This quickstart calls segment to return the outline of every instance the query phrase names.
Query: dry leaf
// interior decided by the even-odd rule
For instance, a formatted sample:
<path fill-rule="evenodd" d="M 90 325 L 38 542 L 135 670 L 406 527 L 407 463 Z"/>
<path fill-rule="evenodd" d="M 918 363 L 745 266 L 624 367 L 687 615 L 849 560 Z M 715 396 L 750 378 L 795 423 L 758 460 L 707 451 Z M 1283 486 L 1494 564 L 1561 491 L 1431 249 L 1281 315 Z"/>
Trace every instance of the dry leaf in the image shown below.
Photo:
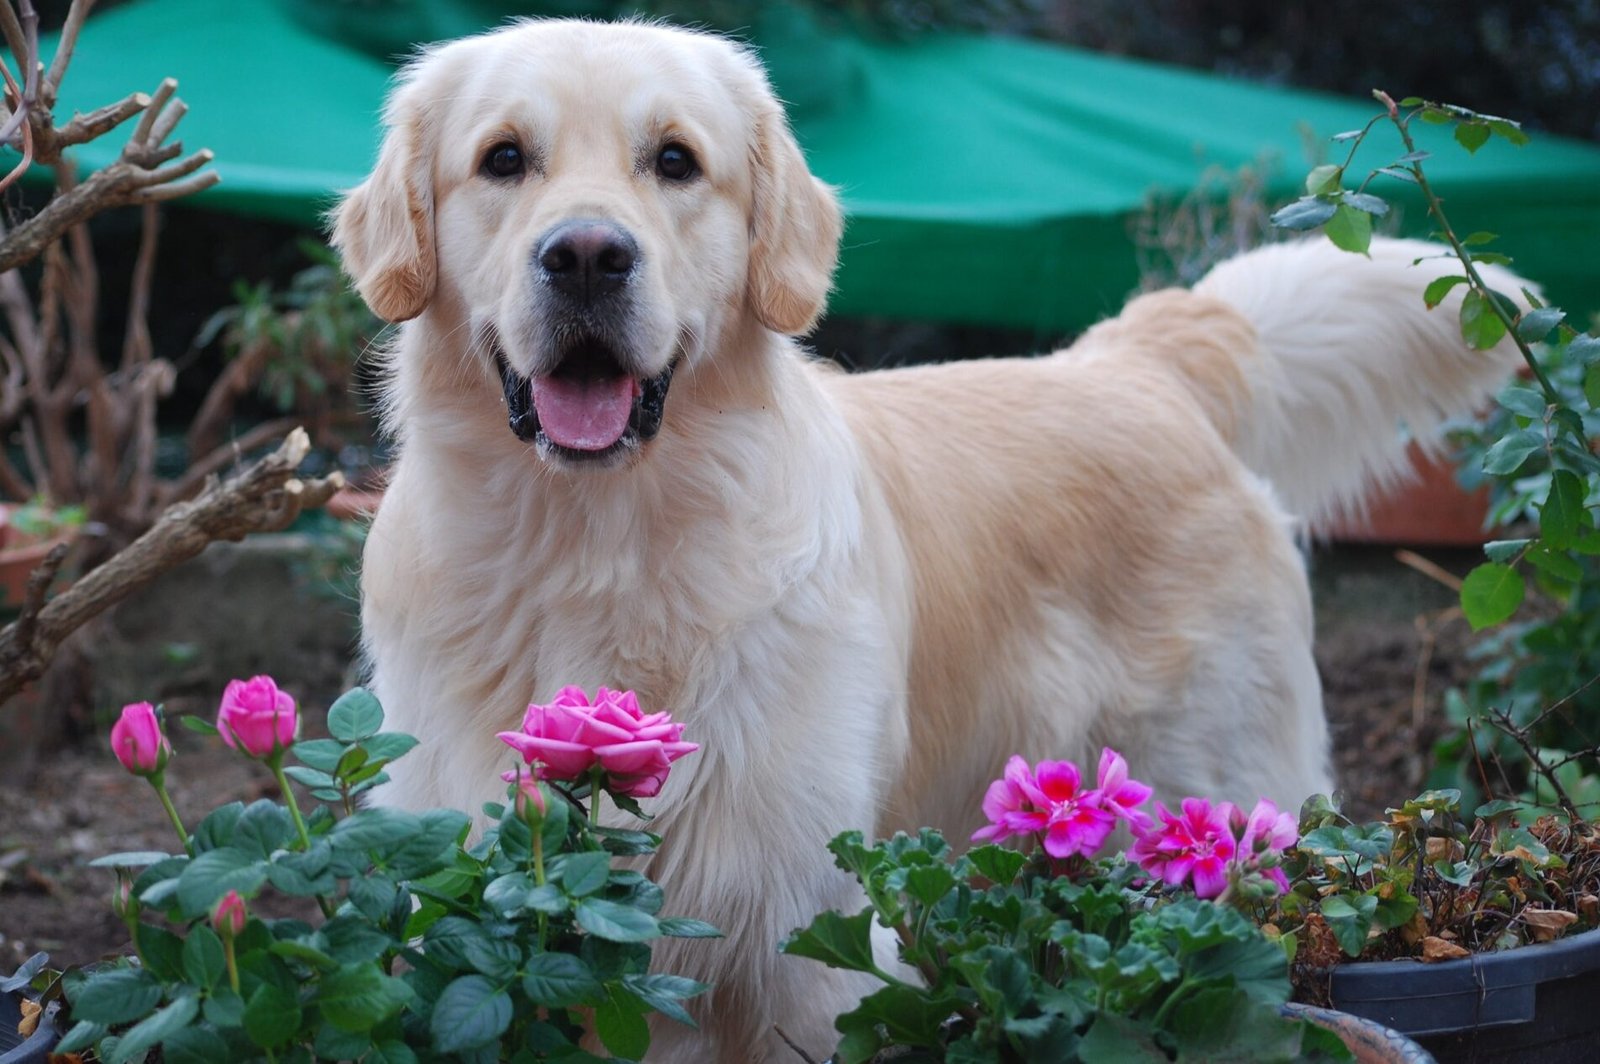
<path fill-rule="evenodd" d="M 1427 963 L 1463 958 L 1470 956 L 1470 952 L 1462 947 L 1439 937 L 1429 936 L 1423 939 L 1422 960 Z"/>
<path fill-rule="evenodd" d="M 1587 921 L 1594 922 L 1600 921 L 1600 898 L 1593 894 L 1584 894 L 1578 900 L 1578 907 L 1582 915 Z"/>
<path fill-rule="evenodd" d="M 20 1003 L 21 1018 L 17 1025 L 17 1033 L 24 1039 L 31 1037 L 36 1030 L 42 1010 L 40 1005 L 35 1001 L 23 999 Z"/>
<path fill-rule="evenodd" d="M 1550 941 L 1562 934 L 1566 928 L 1577 921 L 1577 914 L 1564 910 L 1546 910 L 1529 908 L 1522 911 L 1520 917 L 1529 928 L 1534 940 L 1540 942 Z"/>
<path fill-rule="evenodd" d="M 1426 842 L 1426 859 L 1431 863 L 1439 860 L 1460 861 L 1464 856 L 1464 848 L 1460 842 L 1452 838 L 1442 837 L 1430 837 Z"/>

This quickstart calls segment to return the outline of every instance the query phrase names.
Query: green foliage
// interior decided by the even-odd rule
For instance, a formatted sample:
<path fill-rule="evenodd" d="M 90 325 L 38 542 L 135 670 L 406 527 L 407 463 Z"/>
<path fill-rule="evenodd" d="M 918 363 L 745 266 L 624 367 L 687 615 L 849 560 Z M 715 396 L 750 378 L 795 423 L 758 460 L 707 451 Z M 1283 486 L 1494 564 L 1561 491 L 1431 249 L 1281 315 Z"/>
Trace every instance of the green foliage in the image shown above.
<path fill-rule="evenodd" d="M 1373 959 L 1424 955 L 1444 942 L 1475 952 L 1508 948 L 1600 924 L 1600 908 L 1584 901 L 1600 888 L 1600 843 L 1586 827 L 1510 800 L 1483 804 L 1467 815 L 1458 789 L 1430 790 L 1388 811 L 1386 821 L 1359 824 L 1347 820 L 1327 798 L 1316 796 L 1302 809 L 1299 844 L 1285 856 L 1292 889 L 1279 898 L 1273 921 L 1296 934 L 1296 952 L 1313 968 L 1325 968 L 1343 955 Z"/>
<path fill-rule="evenodd" d="M 1524 290 L 1521 304 L 1488 285 L 1479 267 L 1510 264 L 1510 257 L 1490 249 L 1498 237 L 1485 231 L 1459 236 L 1431 186 L 1410 130 L 1415 122 L 1451 127 L 1456 142 L 1472 154 L 1495 136 L 1519 147 L 1529 140 L 1517 122 L 1411 96 L 1398 102 L 1377 91 L 1384 109 L 1363 128 L 1335 138 L 1350 148 L 1343 166 L 1318 166 L 1307 176 L 1307 196 L 1279 212 L 1274 221 L 1297 230 L 1321 226 L 1337 246 L 1364 251 L 1362 233 L 1347 224 L 1351 196 L 1382 203 L 1367 187 L 1394 178 L 1420 187 L 1431 217 L 1461 270 L 1430 282 L 1422 298 L 1431 310 L 1458 287 L 1465 288 L 1458 313 L 1461 335 L 1467 346 L 1482 351 L 1508 341 L 1521 352 L 1530 381 L 1504 388 L 1495 411 L 1464 437 L 1463 479 L 1470 486 L 1486 481 L 1493 486 L 1495 524 L 1530 523 L 1534 534 L 1489 544 L 1486 560 L 1467 575 L 1460 590 L 1460 609 L 1475 631 L 1507 624 L 1524 608 L 1530 584 L 1558 609 L 1504 630 L 1477 684 L 1451 702 L 1453 729 L 1436 749 L 1440 780 L 1474 789 L 1484 777 L 1468 775 L 1487 759 L 1528 799 L 1556 801 L 1576 813 L 1573 791 L 1600 792 L 1596 737 L 1600 737 L 1600 690 L 1590 694 L 1600 670 L 1600 594 L 1595 571 L 1600 545 L 1593 509 L 1600 501 L 1600 458 L 1595 457 L 1600 418 L 1600 337 L 1576 330 L 1564 312 Z M 1345 170 L 1359 145 L 1385 120 L 1397 131 L 1405 152 L 1392 163 L 1368 173 L 1353 192 L 1344 189 Z M 1488 718 L 1500 733 L 1474 737 L 1468 725 Z M 1541 747 L 1552 748 L 1549 758 L 1532 756 Z"/>
<path fill-rule="evenodd" d="M 511 806 L 490 805 L 491 822 L 478 841 L 469 841 L 469 817 L 453 810 L 355 809 L 353 798 L 385 778 L 384 768 L 416 745 L 412 737 L 382 730 L 383 711 L 372 693 L 358 688 L 336 700 L 327 717 L 331 738 L 304 740 L 291 749 L 298 764 L 285 770 L 319 800 L 301 835 L 293 811 L 270 800 L 227 805 L 210 813 L 192 832 L 193 854 L 118 853 L 94 862 L 133 877 L 129 925 L 139 953 L 80 975 L 66 994 L 74 1024 L 58 1051 L 96 1050 L 106 1062 L 134 1060 L 156 1046 L 173 1061 L 336 1060 L 403 1061 L 597 1059 L 578 1049 L 584 1010 L 593 1009 L 602 1040 L 614 1054 L 637 1060 L 649 1046 L 645 1017 L 653 1011 L 693 1024 L 682 1003 L 707 989 L 693 980 L 649 972 L 652 939 L 716 936 L 714 927 L 686 918 L 659 918 L 662 892 L 639 873 L 612 867 L 613 854 L 650 854 L 659 840 L 646 832 L 596 829 L 568 796 L 551 792 L 546 812 L 529 824 Z M 253 911 L 235 939 L 212 929 L 208 915 L 230 889 L 247 898 Z M 252 903 L 265 892 L 317 901 L 322 920 L 265 917 Z"/>
<path fill-rule="evenodd" d="M 830 846 L 839 866 L 859 880 L 871 905 L 853 916 L 827 911 L 782 944 L 785 953 L 877 977 L 885 986 L 838 1019 L 838 1064 L 860 1064 L 889 1046 L 916 1050 L 946 1061 L 1257 1060 L 1349 1059 L 1342 1046 L 1331 1046 L 1303 1023 L 1278 1012 L 1290 991 L 1285 951 L 1238 910 L 1190 897 L 1166 899 L 1150 888 L 1135 889 L 1138 870 L 1121 861 L 1093 865 L 1077 878 L 1055 875 L 1048 859 L 986 845 L 957 858 L 941 834 L 925 829 L 916 837 L 902 834 L 866 847 L 859 832 L 841 834 Z M 874 922 L 897 931 L 900 961 L 918 970 L 924 985 L 914 985 L 877 966 L 870 943 Z"/>

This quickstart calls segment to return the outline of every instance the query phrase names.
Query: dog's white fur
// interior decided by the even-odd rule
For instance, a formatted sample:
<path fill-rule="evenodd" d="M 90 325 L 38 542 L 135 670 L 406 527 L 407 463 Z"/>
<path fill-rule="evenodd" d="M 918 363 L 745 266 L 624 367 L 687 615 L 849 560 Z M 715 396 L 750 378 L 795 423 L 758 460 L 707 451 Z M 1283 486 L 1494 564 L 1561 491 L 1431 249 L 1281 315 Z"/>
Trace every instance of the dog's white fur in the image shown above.
<path fill-rule="evenodd" d="M 387 416 L 400 456 L 368 541 L 363 572 L 365 645 L 391 724 L 424 740 L 378 796 L 388 804 L 472 808 L 499 794 L 510 754 L 493 736 L 564 684 L 633 687 L 649 708 L 671 708 L 703 750 L 678 764 L 653 808 L 666 845 L 647 871 L 664 885 L 670 908 L 717 923 L 728 939 L 661 947 L 662 967 L 717 984 L 698 1008 L 704 1030 L 659 1026 L 652 1061 L 785 1059 L 774 1023 L 819 1058 L 833 1047 L 832 1019 L 867 988 L 835 971 L 775 953 L 775 942 L 823 909 L 859 904 L 823 848 L 835 832 L 939 826 L 957 840 L 978 826 L 980 795 L 1010 753 L 1092 761 L 1110 743 L 1167 799 L 1193 793 L 1248 803 L 1265 794 L 1288 808 L 1330 784 L 1306 580 L 1285 510 L 1318 517 L 1396 468 L 1398 421 L 1423 429 L 1481 397 L 1505 372 L 1506 358 L 1463 348 L 1451 304 L 1427 313 L 1418 294 L 1445 267 L 1425 245 L 1377 240 L 1370 260 L 1316 242 L 1263 249 L 1224 264 L 1196 288 L 1141 297 L 1064 353 L 847 376 L 810 360 L 793 341 L 820 313 L 834 263 L 840 216 L 831 191 L 811 176 L 753 57 L 719 38 L 646 25 L 534 22 L 437 48 L 406 68 L 386 112 L 388 134 L 374 174 L 339 207 L 334 234 L 361 292 L 380 315 L 407 323 L 391 353 Z M 532 373 L 541 355 L 528 261 L 538 236 L 567 217 L 609 218 L 638 237 L 636 352 L 650 374 L 682 355 L 659 437 L 611 468 L 577 468 L 512 436 L 483 332 L 493 327 L 513 368 Z M 690 144 L 705 173 L 671 188 L 641 164 L 667 135 Z M 491 181 L 476 173 L 486 145 L 511 137 L 538 165 L 519 182 Z"/>

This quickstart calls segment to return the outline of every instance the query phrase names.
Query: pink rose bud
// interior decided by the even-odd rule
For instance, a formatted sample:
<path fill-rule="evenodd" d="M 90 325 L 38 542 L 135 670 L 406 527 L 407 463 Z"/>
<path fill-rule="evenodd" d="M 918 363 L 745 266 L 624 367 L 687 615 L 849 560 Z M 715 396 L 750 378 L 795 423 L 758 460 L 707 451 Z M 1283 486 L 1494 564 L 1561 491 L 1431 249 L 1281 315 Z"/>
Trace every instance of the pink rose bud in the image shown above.
<path fill-rule="evenodd" d="M 226 940 L 231 940 L 237 937 L 244 929 L 247 917 L 246 907 L 243 899 L 236 890 L 231 890 L 221 898 L 211 912 L 211 922 L 215 931 Z"/>
<path fill-rule="evenodd" d="M 510 782 L 515 782 L 514 807 L 519 817 L 536 829 L 543 823 L 550 799 L 548 792 L 535 776 L 525 773 L 519 769 Z"/>
<path fill-rule="evenodd" d="M 124 706 L 119 719 L 113 726 L 111 732 L 111 744 L 115 755 L 124 768 L 134 775 L 149 777 L 163 770 L 171 753 L 171 748 L 162 731 L 154 708 L 148 701 Z"/>
<path fill-rule="evenodd" d="M 280 690 L 272 678 L 262 675 L 246 681 L 233 680 L 225 688 L 217 718 L 217 726 L 225 743 L 253 758 L 263 759 L 273 756 L 293 743 L 298 732 L 299 721 L 296 705 L 292 697 Z"/>
<path fill-rule="evenodd" d="M 117 883 L 113 893 L 112 908 L 115 915 L 120 919 L 125 921 L 132 915 L 137 913 L 138 906 L 131 893 L 132 880 L 124 870 L 119 869 Z"/>

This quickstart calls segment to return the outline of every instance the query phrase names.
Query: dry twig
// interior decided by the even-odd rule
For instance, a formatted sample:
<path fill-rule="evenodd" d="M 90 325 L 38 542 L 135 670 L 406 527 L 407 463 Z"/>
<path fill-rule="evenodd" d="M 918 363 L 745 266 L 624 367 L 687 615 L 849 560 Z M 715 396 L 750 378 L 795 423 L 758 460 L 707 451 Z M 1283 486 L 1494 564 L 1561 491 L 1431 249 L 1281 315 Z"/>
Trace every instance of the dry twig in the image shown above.
<path fill-rule="evenodd" d="M 80 626 L 176 566 L 200 554 L 212 541 L 241 539 L 252 533 L 282 530 L 304 510 L 321 506 L 343 485 L 343 476 L 336 472 L 325 478 L 302 480 L 294 474 L 309 450 L 309 436 L 296 428 L 275 451 L 229 479 L 211 481 L 197 498 L 172 505 L 139 539 L 78 580 L 71 588 L 44 604 L 43 591 L 50 574 L 30 583 L 28 599 L 18 620 L 0 630 L 0 704 L 44 672 L 62 641 Z M 51 553 L 56 567 L 60 565 L 59 551 Z"/>

